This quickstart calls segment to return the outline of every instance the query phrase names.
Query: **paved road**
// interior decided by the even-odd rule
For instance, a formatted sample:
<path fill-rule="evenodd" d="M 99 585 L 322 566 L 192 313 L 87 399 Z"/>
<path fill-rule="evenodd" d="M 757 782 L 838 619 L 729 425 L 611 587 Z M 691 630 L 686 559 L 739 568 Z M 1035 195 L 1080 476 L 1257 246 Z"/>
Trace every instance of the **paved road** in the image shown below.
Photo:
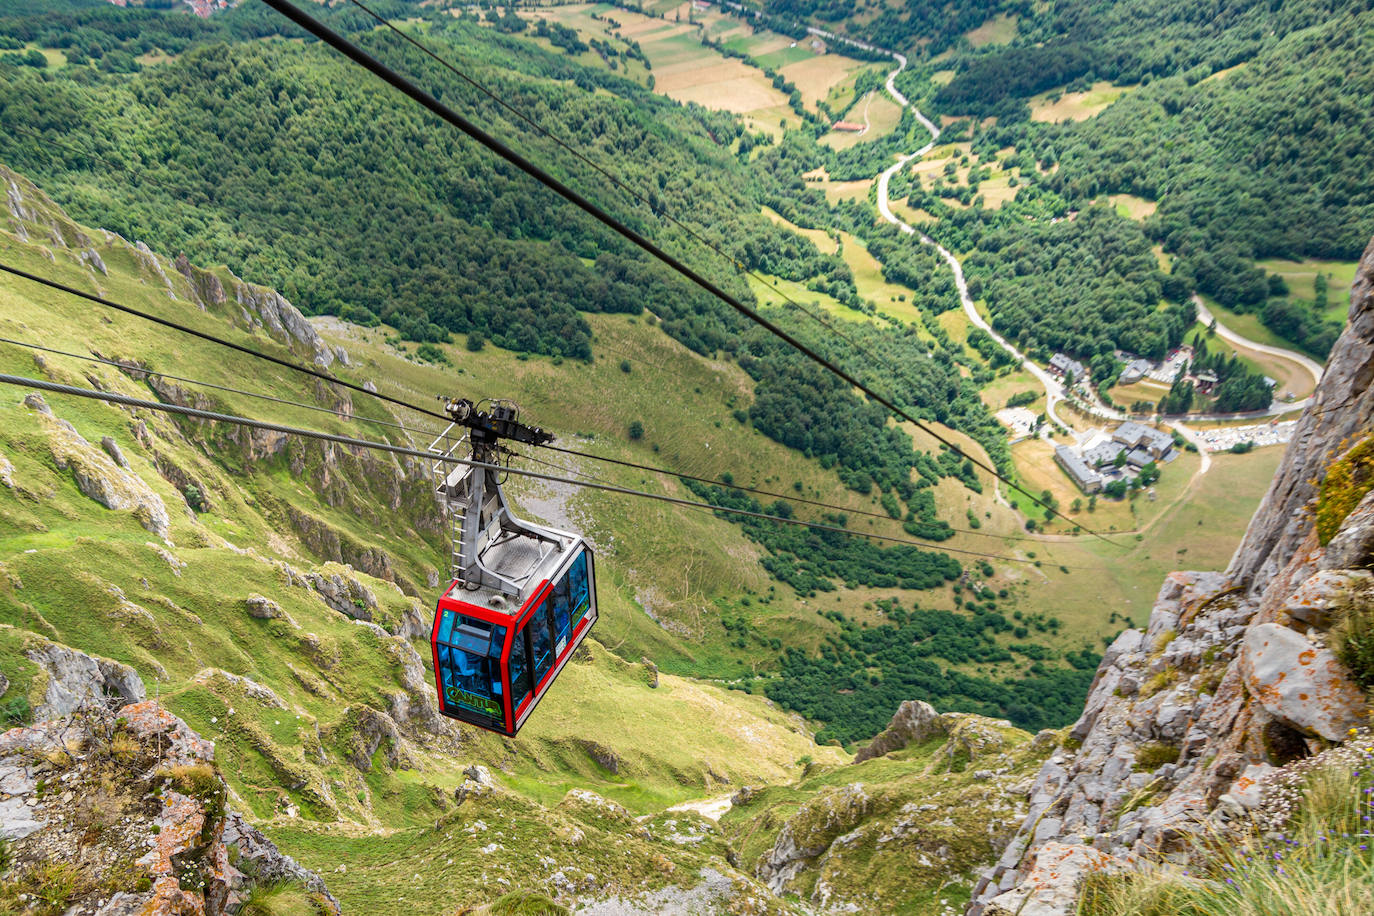
<path fill-rule="evenodd" d="M 1224 340 L 1238 347 L 1277 357 L 1298 365 L 1312 377 L 1314 386 L 1319 383 L 1325 367 L 1310 358 L 1294 351 L 1262 344 L 1244 337 L 1220 323 L 1199 296 L 1194 295 L 1193 299 L 1197 312 L 1197 319 L 1199 323 L 1210 326 L 1211 322 L 1216 321 L 1216 333 Z M 1311 398 L 1282 405 L 1271 405 L 1270 416 L 1301 409 L 1308 404 Z"/>

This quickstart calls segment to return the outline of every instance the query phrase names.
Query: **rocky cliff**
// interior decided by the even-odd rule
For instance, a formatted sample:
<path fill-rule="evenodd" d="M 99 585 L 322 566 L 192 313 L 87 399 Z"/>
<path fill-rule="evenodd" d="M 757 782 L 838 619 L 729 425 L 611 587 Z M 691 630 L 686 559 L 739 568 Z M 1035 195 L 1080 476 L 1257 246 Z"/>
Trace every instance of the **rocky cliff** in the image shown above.
<path fill-rule="evenodd" d="M 36 723 L 0 733 L 0 839 L 4 852 L 4 880 L 0 882 L 0 908 L 7 912 L 77 912 L 109 916 L 170 914 L 208 916 L 241 912 L 255 898 L 260 909 L 263 895 L 294 894 L 304 913 L 338 914 L 339 906 L 318 876 L 301 867 L 227 806 L 229 791 L 217 770 L 213 746 L 155 700 L 146 699 L 144 685 L 134 669 L 113 660 L 93 657 L 60 644 L 34 639 L 26 655 L 41 671 L 46 683 Z"/>
<path fill-rule="evenodd" d="M 1171 573 L 1159 592 L 1146 629 L 1124 631 L 1105 653 L 1082 715 L 1034 780 L 1028 814 L 999 861 L 976 885 L 968 916 L 1067 914 L 1075 907 L 1075 886 L 1083 875 L 1155 862 L 1190 863 L 1202 855 L 1198 838 L 1217 836 L 1264 803 L 1267 789 L 1283 768 L 1337 745 L 1368 718 L 1367 695 L 1330 648 L 1332 629 L 1353 604 L 1367 604 L 1374 556 L 1374 463 L 1369 454 L 1374 400 L 1374 247 L 1372 242 L 1357 270 L 1347 328 L 1335 347 L 1311 406 L 1304 412 L 1281 465 L 1227 571 Z"/>

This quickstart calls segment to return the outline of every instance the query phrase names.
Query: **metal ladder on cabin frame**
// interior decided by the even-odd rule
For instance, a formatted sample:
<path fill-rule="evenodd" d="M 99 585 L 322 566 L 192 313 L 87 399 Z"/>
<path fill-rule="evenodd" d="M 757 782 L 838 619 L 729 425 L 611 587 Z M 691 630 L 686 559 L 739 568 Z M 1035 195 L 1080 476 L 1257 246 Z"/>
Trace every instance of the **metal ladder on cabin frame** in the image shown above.
<path fill-rule="evenodd" d="M 448 400 L 446 409 L 454 419 L 426 450 L 433 454 L 432 469 L 438 493 L 450 518 L 451 558 L 451 578 L 467 588 L 489 587 L 511 597 L 520 597 L 524 582 L 495 572 L 482 562 L 482 552 L 500 539 L 523 536 L 542 542 L 545 552 L 560 543 L 554 532 L 516 518 L 510 511 L 495 469 L 455 465 L 450 460 L 468 444 L 471 459 L 486 464 L 498 463 L 499 438 L 506 437 L 536 445 L 554 439 L 543 430 L 518 423 L 516 411 L 499 402 L 490 415 L 479 412 L 470 402 Z M 451 433 L 460 426 L 474 431 L 453 439 Z"/>

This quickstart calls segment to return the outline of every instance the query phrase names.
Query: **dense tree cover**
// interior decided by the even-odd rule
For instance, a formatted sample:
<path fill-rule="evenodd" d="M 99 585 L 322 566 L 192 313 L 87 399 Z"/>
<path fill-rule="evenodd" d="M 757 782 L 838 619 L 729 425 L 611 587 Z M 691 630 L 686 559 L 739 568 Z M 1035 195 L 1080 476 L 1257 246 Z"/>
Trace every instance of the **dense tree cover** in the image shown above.
<path fill-rule="evenodd" d="M 418 340 L 477 329 L 502 347 L 581 357 L 590 355 L 588 330 L 576 311 L 632 311 L 651 306 L 696 350 L 712 350 L 725 336 L 719 319 L 690 327 L 691 316 L 715 310 L 707 297 L 614 238 L 528 179 L 505 168 L 344 62 L 315 47 L 241 44 L 208 46 L 130 80 L 92 79 L 93 72 L 77 68 L 46 79 L 10 80 L 0 87 L 0 117 L 70 144 L 71 149 L 47 146 L 27 134 L 10 134 L 0 145 L 5 160 L 37 177 L 86 220 L 205 261 L 223 261 L 253 279 L 277 286 L 307 311 L 376 314 Z M 505 49 L 491 32 L 455 22 L 448 31 L 475 39 L 465 53 L 487 59 L 473 67 L 524 109 L 538 111 L 603 161 L 619 161 L 628 183 L 647 188 L 650 205 L 701 219 L 698 227 L 741 258 L 765 259 L 781 274 L 801 274 L 824 259 L 812 245 L 761 218 L 740 168 L 711 134 L 735 135 L 730 119 L 681 109 L 611 75 L 536 57 L 553 78 L 570 74 L 618 93 L 590 93 L 496 65 L 531 56 L 531 48 Z M 679 241 L 647 209 L 603 189 L 599 195 L 669 244 Z M 105 161 L 126 162 L 153 180 L 109 185 Z M 747 297 L 722 260 L 696 253 L 696 262 Z M 437 89 L 488 122 L 500 116 L 464 99 L 436 75 Z M 376 50 L 413 72 L 422 68 L 375 35 Z M 694 192 L 708 176 L 717 193 L 704 197 Z M 811 258 L 807 265 L 787 265 L 793 253 Z M 604 179 L 585 178 L 584 187 L 605 188 Z M 518 123 L 502 126 L 508 136 L 522 134 Z M 71 151 L 85 148 L 100 154 L 102 161 Z M 604 258 L 592 269 L 580 259 Z"/>
<path fill-rule="evenodd" d="M 1249 369 L 1234 352 L 1229 356 L 1222 350 L 1212 351 L 1207 344 L 1207 339 L 1199 333 L 1193 339 L 1194 355 L 1191 364 L 1191 370 L 1194 375 L 1209 371 L 1216 375 L 1218 382 L 1211 395 L 1214 399 L 1213 410 L 1220 412 L 1240 412 L 1266 409 L 1272 401 L 1272 389 L 1262 373 Z"/>
<path fill-rule="evenodd" d="M 945 0 L 941 2 L 908 2 L 899 6 L 890 5 L 882 0 L 873 0 L 856 8 L 855 0 L 761 0 L 759 6 L 768 18 L 768 24 L 781 30 L 787 30 L 787 23 L 803 22 L 820 26 L 881 47 L 911 53 L 919 47 L 929 54 L 937 54 L 951 46 L 965 32 L 982 24 L 1004 6 L 1003 0 Z"/>
<path fill-rule="evenodd" d="M 0 18 L 0 38 L 62 49 L 74 64 L 96 63 L 113 72 L 129 72 L 140 69 L 132 57 L 155 51 L 176 55 L 195 46 L 224 41 L 239 41 L 274 36 L 303 37 L 303 33 L 267 6 L 247 2 L 211 18 L 201 19 L 176 3 L 146 4 L 142 7 L 117 7 L 106 4 L 62 1 L 37 3 L 7 2 Z M 349 31 L 369 28 L 370 21 L 362 12 L 345 4 L 316 11 L 334 27 Z M 368 5 L 382 16 L 404 18 L 413 12 L 413 5 L 402 0 L 378 0 Z"/>
<path fill-rule="evenodd" d="M 745 534 L 770 552 L 760 563 L 776 578 L 792 586 L 801 596 L 813 596 L 818 592 L 835 591 L 835 578 L 850 587 L 921 589 L 937 588 L 956 578 L 963 569 L 950 555 L 906 545 L 885 547 L 860 536 L 841 531 L 822 530 L 750 517 L 720 515 L 739 523 Z M 738 489 L 688 482 L 689 488 L 700 497 L 722 506 L 790 518 L 792 506 L 780 500 L 766 507 Z M 847 523 L 844 516 L 825 515 L 819 522 L 841 527 Z"/>
<path fill-rule="evenodd" d="M 993 47 L 961 56 L 956 77 L 935 94 L 934 105 L 944 112 L 981 116 L 1025 117 L 1023 98 L 1057 86 L 1085 86 L 1099 79 L 1125 84 L 1191 73 L 1200 76 L 1247 61 L 1282 37 L 1326 22 L 1341 15 L 1371 8 L 1369 0 L 1233 0 L 1210 4 L 1177 3 L 1172 0 L 1129 0 L 1107 4 L 1089 0 L 1068 0 L 1020 20 L 1018 38 L 1011 47 Z"/>
<path fill-rule="evenodd" d="M 946 473 L 979 486 L 965 462 L 931 460 L 848 389 L 810 367 L 806 386 L 794 383 L 802 363 L 786 347 L 536 186 L 406 105 L 370 78 L 317 47 L 255 42 L 194 48 L 173 62 L 130 77 L 108 77 L 84 66 L 0 84 L 0 123 L 18 123 L 64 145 L 53 146 L 24 131 L 0 136 L 0 158 L 33 175 L 84 220 L 204 262 L 224 262 L 251 279 L 276 286 L 309 313 L 334 313 L 365 324 L 387 321 L 413 340 L 437 341 L 459 331 L 513 350 L 590 358 L 590 331 L 578 312 L 652 310 L 666 332 L 697 352 L 736 354 L 758 382 L 753 420 L 767 435 L 820 457 L 857 490 L 877 486 L 908 505 L 896 511 L 927 537 L 950 533 L 914 499 L 913 467 L 930 481 Z M 740 128 L 729 117 L 667 102 L 628 82 L 469 23 L 442 21 L 428 35 L 517 107 L 549 124 L 648 198 L 645 208 L 489 104 L 416 63 L 385 34 L 364 37 L 377 54 L 425 77 L 443 98 L 531 151 L 743 299 L 753 297 L 724 260 L 710 254 L 657 214 L 669 210 L 741 263 L 821 290 L 862 308 L 845 262 L 762 217 L 759 198 L 791 204 L 824 225 L 831 211 L 819 192 L 789 193 L 800 182 L 786 155 L 764 156 L 770 166 L 754 172 L 728 151 Z M 864 351 L 839 343 L 788 309 L 775 319 L 807 326 L 815 344 L 883 391 L 899 380 L 898 403 L 988 439 L 994 460 L 1005 461 L 995 423 L 949 357 L 932 361 L 928 348 L 904 329 L 858 328 Z M 851 226 L 863 219 L 852 203 L 838 213 Z M 809 391 L 822 392 L 823 413 L 802 402 Z M 122 162 L 140 179 L 131 183 L 117 168 Z"/>
<path fill-rule="evenodd" d="M 1055 150 L 1061 168 L 1047 183 L 1071 198 L 1121 190 L 1160 202 L 1148 230 L 1181 260 L 1178 271 L 1195 279 L 1197 287 L 1229 306 L 1258 306 L 1268 296 L 1266 278 L 1249 264 L 1250 259 L 1272 257 L 1355 259 L 1374 231 L 1374 198 L 1368 176 L 1374 173 L 1374 152 L 1362 139 L 1374 130 L 1374 111 L 1367 102 L 1374 94 L 1374 13 L 1344 17 L 1282 41 L 1224 79 L 1198 82 L 1183 78 L 1164 80 L 1130 94 L 1088 123 L 1038 130 L 1034 147 Z"/>
<path fill-rule="evenodd" d="M 1056 167 L 1036 184 L 1076 208 L 1109 193 L 1130 193 L 1159 203 L 1157 212 L 1145 222 L 1147 235 L 1178 257 L 1172 271 L 1177 283 L 1204 292 L 1230 308 L 1257 313 L 1272 329 L 1315 354 L 1324 356 L 1338 329 L 1315 310 L 1283 298 L 1253 261 L 1267 257 L 1355 259 L 1374 231 L 1374 153 L 1362 139 L 1374 130 L 1374 20 L 1368 3 L 1332 5 L 1318 0 L 1260 4 L 1236 1 L 1220 11 L 1142 0 L 1111 5 L 1061 4 L 1058 15 L 1077 10 L 1058 31 L 1042 29 L 1027 40 L 1110 38 L 1113 50 L 1147 46 L 1162 54 L 1146 75 L 1156 77 L 1090 120 L 1053 126 L 1028 122 L 1004 105 L 998 125 L 975 136 L 975 148 L 986 155 L 1014 146 L 1013 165 Z M 967 73 L 1043 51 L 1026 45 L 971 60 Z M 1139 21 L 1158 23 L 1163 35 L 1177 35 L 1177 46 L 1166 54 L 1149 29 L 1132 45 Z M 1140 79 L 1143 73 L 1099 68 L 1080 77 L 1076 89 L 1097 78 Z M 1206 79 L 1217 67 L 1246 64 L 1220 78 Z M 1005 75 L 987 91 L 996 93 L 1013 80 Z"/>
<path fill-rule="evenodd" d="M 979 279 L 994 328 L 1028 352 L 1064 351 L 1087 359 L 1119 348 L 1157 359 L 1179 344 L 1196 317 L 1190 301 L 1160 304 L 1167 285 L 1140 227 L 1105 207 L 1091 207 L 1073 218 L 1054 222 L 1020 222 L 999 218 L 978 235 L 977 250 L 964 261 L 966 273 Z"/>
<path fill-rule="evenodd" d="M 832 739 L 847 743 L 871 737 L 883 729 L 902 700 L 922 699 L 942 709 L 955 709 L 1006 718 L 1028 731 L 1061 726 L 1077 717 L 1100 658 L 1088 650 L 1066 653 L 1067 667 L 1051 667 L 1036 659 L 1023 676 L 1001 680 L 963 673 L 949 666 L 1012 661 L 1011 651 L 996 642 L 995 635 L 1013 632 L 1014 624 L 999 613 L 981 607 L 972 614 L 916 609 L 908 612 L 895 602 L 879 602 L 890 622 L 864 628 L 836 614 L 840 628 L 814 656 L 793 648 L 783 655 L 779 679 L 769 683 L 765 692 L 776 702 L 826 724 L 816 737 L 821 743 Z M 1034 655 L 1050 655 L 1043 647 L 1028 647 Z"/>

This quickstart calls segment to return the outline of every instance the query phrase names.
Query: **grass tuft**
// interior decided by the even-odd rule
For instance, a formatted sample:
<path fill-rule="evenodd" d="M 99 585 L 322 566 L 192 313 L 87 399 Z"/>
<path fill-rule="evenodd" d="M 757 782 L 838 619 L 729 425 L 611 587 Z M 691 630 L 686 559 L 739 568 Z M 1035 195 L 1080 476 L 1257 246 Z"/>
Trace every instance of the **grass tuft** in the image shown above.
<path fill-rule="evenodd" d="M 257 882 L 251 886 L 239 911 L 240 916 L 299 916 L 316 913 L 317 909 L 313 904 L 307 891 L 299 883 L 287 880 Z"/>
<path fill-rule="evenodd" d="M 1374 688 L 1374 602 L 1369 594 L 1363 591 L 1359 591 L 1352 595 L 1340 610 L 1340 614 L 1329 635 L 1329 643 L 1335 655 L 1349 670 L 1355 682 L 1367 690 Z"/>

